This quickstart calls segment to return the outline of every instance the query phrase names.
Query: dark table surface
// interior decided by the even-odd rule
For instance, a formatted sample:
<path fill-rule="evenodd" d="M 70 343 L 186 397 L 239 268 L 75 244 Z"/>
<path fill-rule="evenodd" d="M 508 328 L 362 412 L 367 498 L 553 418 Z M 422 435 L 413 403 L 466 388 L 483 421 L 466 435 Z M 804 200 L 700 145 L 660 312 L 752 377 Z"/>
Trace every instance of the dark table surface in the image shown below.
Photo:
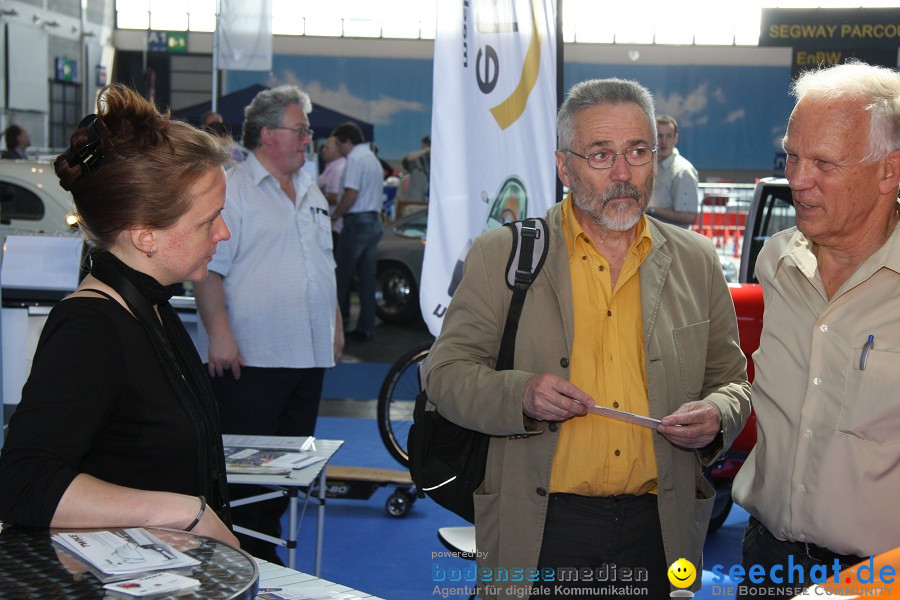
<path fill-rule="evenodd" d="M 129 597 L 104 590 L 102 582 L 89 572 L 87 566 L 65 550 L 51 542 L 51 535 L 58 530 L 21 528 L 13 526 L 0 527 L 0 599 L 78 600 L 83 599 L 124 598 Z M 251 600 L 257 594 L 259 575 L 256 561 L 247 553 L 215 539 L 186 532 L 163 529 L 147 528 L 152 534 L 202 563 L 189 573 L 182 570 L 177 572 L 200 580 L 200 586 L 189 593 L 153 595 L 151 600 L 173 599 L 184 600 L 189 598 Z"/>

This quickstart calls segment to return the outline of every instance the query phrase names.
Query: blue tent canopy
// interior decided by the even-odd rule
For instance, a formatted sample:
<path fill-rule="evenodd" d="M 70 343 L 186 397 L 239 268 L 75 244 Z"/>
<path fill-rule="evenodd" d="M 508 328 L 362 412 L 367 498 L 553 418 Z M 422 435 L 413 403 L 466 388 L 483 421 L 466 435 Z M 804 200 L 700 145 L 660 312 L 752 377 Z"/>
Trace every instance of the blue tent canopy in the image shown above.
<path fill-rule="evenodd" d="M 269 88 L 259 84 L 255 84 L 220 97 L 218 101 L 217 110 L 231 129 L 234 139 L 240 139 L 244 117 L 244 110 L 258 93 Z M 313 111 L 309 114 L 310 126 L 315 132 L 316 139 L 326 138 L 335 127 L 346 122 L 354 122 L 361 128 L 367 142 L 374 141 L 374 128 L 372 124 L 320 105 L 313 103 Z M 196 125 L 200 125 L 200 119 L 203 114 L 211 109 L 211 102 L 208 101 L 174 111 L 173 117 Z"/>

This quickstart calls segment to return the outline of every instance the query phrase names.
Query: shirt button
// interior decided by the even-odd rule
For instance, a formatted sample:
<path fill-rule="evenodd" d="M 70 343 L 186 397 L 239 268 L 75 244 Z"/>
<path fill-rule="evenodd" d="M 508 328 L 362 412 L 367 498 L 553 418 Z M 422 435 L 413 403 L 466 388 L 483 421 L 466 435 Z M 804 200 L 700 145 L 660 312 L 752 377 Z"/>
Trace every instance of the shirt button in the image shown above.
<path fill-rule="evenodd" d="M 809 429 L 804 432 L 804 436 L 807 438 L 809 438 L 811 437 L 813 432 Z"/>
<path fill-rule="evenodd" d="M 569 360 L 565 357 L 560 358 L 560 366 L 564 368 L 568 368 L 569 364 Z"/>
<path fill-rule="evenodd" d="M 613 408 L 619 408 L 619 404 L 618 402 L 614 402 L 613 404 Z"/>
<path fill-rule="evenodd" d="M 560 425 L 556 422 L 551 422 L 548 427 L 550 431 L 554 432 L 558 431 Z"/>
<path fill-rule="evenodd" d="M 822 324 L 820 327 L 820 329 L 823 333 L 828 331 L 828 325 L 826 324 Z"/>
<path fill-rule="evenodd" d="M 801 531 L 798 535 L 801 540 L 804 540 L 806 537 L 804 533 L 802 532 Z"/>
<path fill-rule="evenodd" d="M 803 493 L 807 492 L 806 491 L 805 485 L 801 484 L 800 484 L 798 488 L 799 492 Z"/>
<path fill-rule="evenodd" d="M 607 312 L 607 316 L 611 316 L 610 317 L 612 316 L 612 312 L 608 310 Z"/>
<path fill-rule="evenodd" d="M 615 456 L 620 456 L 621 452 L 618 449 L 614 451 Z"/>
<path fill-rule="evenodd" d="M 537 495 L 541 496 L 545 496 L 547 495 L 547 491 L 543 488 L 537 488 L 536 491 Z"/>
<path fill-rule="evenodd" d="M 603 271 L 605 270 L 605 267 L 602 265 L 601 264 L 598 268 L 598 270 L 602 272 Z"/>
<path fill-rule="evenodd" d="M 815 385 L 821 385 L 819 384 L 823 381 L 819 378 L 817 377 L 813 379 L 814 386 Z"/>

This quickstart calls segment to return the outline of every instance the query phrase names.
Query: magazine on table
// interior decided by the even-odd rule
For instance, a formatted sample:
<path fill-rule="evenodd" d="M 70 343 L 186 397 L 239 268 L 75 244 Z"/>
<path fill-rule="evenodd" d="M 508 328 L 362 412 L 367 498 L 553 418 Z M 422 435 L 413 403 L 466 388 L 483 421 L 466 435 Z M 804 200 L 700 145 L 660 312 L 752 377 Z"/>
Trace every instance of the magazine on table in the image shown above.
<path fill-rule="evenodd" d="M 230 435 L 223 435 L 224 453 L 227 473 L 286 475 L 295 470 L 326 460 L 315 455 L 314 437 Z"/>
<path fill-rule="evenodd" d="M 314 454 L 309 452 L 302 453 L 258 448 L 234 447 L 224 447 L 226 473 L 261 474 L 276 474 L 287 475 L 294 469 L 298 469 L 325 460 L 323 457 L 318 457 Z"/>
<path fill-rule="evenodd" d="M 199 561 L 175 549 L 151 534 L 143 528 L 128 528 L 114 531 L 70 532 L 58 533 L 52 536 L 52 540 L 101 574 L 108 576 L 128 575 L 166 569 L 176 569 L 200 565 Z"/>

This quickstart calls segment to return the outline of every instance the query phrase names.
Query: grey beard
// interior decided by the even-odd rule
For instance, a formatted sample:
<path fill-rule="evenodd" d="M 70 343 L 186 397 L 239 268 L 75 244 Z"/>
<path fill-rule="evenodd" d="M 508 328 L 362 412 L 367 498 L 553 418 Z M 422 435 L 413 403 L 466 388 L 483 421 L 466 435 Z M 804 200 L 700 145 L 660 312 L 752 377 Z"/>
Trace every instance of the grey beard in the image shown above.
<path fill-rule="evenodd" d="M 599 198 L 592 202 L 590 198 L 586 200 L 576 191 L 574 198 L 576 205 L 586 214 L 599 225 L 605 229 L 619 232 L 626 231 L 634 227 L 639 221 L 651 198 L 651 193 L 644 193 L 636 186 L 629 182 L 621 182 L 606 190 Z M 610 216 L 602 210 L 613 197 L 636 197 L 640 203 L 640 211 L 633 212 L 629 209 L 616 210 L 616 214 Z M 648 182 L 648 189 L 653 190 L 653 181 L 651 178 Z M 599 210 L 595 211 L 591 206 L 598 206 Z"/>

